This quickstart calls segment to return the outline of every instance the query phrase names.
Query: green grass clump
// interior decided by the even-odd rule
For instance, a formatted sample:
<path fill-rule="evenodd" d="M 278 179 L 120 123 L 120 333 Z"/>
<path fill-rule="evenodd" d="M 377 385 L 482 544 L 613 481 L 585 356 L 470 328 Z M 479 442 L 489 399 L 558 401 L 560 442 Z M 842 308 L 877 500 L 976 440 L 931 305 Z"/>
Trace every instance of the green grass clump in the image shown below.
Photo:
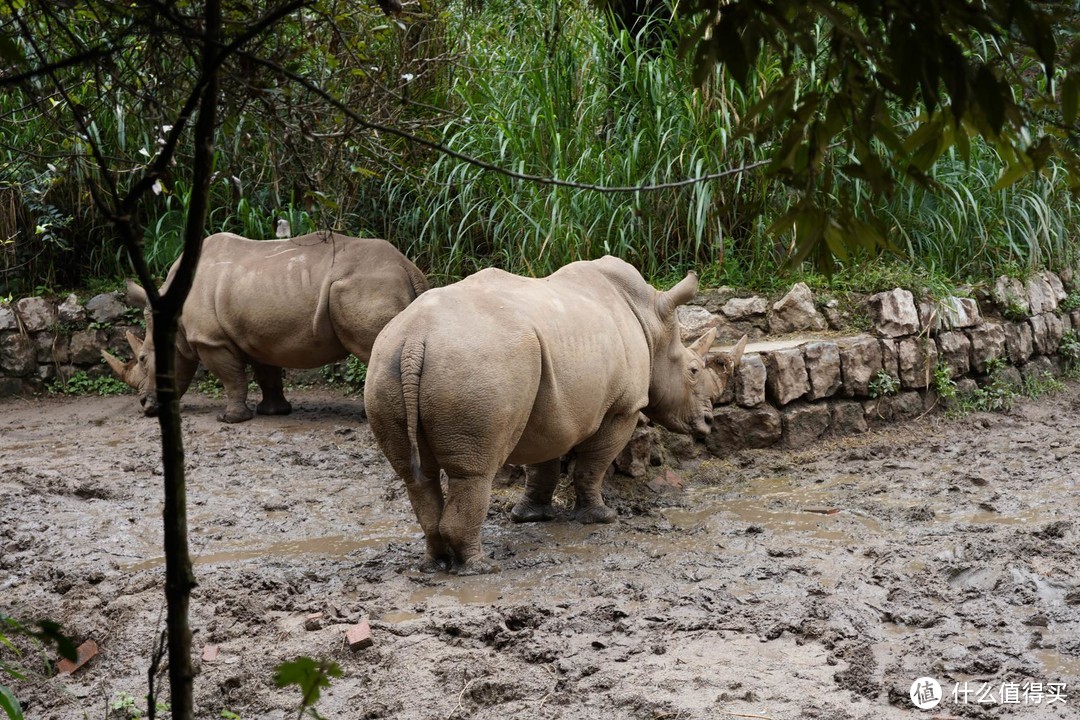
<path fill-rule="evenodd" d="M 47 389 L 50 394 L 75 396 L 92 395 L 104 396 L 122 394 L 131 392 L 131 388 L 127 384 L 111 375 L 101 375 L 93 378 L 85 371 L 79 370 L 66 380 L 62 377 L 47 385 Z"/>

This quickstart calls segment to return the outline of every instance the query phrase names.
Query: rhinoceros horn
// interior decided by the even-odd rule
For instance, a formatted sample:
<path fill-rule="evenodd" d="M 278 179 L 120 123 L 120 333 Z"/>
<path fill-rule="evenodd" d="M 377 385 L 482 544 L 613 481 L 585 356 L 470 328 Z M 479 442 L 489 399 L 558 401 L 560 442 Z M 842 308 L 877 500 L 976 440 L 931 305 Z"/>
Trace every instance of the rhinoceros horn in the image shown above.
<path fill-rule="evenodd" d="M 125 363 L 113 355 L 106 351 L 102 350 L 102 355 L 114 373 L 119 379 L 135 389 L 139 388 L 131 377 L 132 370 L 136 364 L 137 360 L 132 360 Z"/>
<path fill-rule="evenodd" d="M 131 331 L 126 331 L 125 337 L 135 357 L 137 357 L 141 351 L 144 341 L 135 336 Z"/>
<path fill-rule="evenodd" d="M 658 299 L 657 308 L 661 317 L 666 317 L 674 313 L 677 307 L 684 304 L 693 299 L 698 287 L 698 279 L 696 273 L 690 272 L 686 277 L 671 289 L 661 293 Z"/>

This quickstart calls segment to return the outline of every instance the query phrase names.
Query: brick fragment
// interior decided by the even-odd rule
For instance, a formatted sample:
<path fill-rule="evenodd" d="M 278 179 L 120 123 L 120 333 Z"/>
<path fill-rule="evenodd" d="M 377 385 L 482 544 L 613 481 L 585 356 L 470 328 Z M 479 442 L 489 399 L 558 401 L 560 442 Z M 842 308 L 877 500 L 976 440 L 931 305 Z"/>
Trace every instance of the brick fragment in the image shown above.
<path fill-rule="evenodd" d="M 98 654 L 99 648 L 96 642 L 92 640 L 87 640 L 78 647 L 76 653 L 77 656 L 74 662 L 66 659 L 62 659 L 58 662 L 57 667 L 59 674 L 66 674 L 70 675 L 87 663 Z"/>
<path fill-rule="evenodd" d="M 350 649 L 354 651 L 371 647 L 374 644 L 371 636 L 371 630 L 368 621 L 362 620 L 354 625 L 350 626 L 346 632 L 346 639 Z"/>

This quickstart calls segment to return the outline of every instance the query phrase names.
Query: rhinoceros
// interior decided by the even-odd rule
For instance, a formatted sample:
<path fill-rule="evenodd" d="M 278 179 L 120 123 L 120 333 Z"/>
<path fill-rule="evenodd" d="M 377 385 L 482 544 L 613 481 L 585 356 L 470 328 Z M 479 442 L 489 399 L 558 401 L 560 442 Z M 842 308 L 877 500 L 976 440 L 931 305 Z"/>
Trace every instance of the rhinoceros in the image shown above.
<path fill-rule="evenodd" d="M 245 366 L 250 363 L 263 395 L 256 411 L 269 415 L 288 414 L 292 407 L 283 394 L 282 368 L 312 368 L 342 359 L 350 353 L 367 362 L 374 339 L 387 322 L 429 288 L 423 273 L 390 243 L 380 239 L 352 238 L 327 231 L 283 240 L 257 241 L 224 232 L 205 238 L 191 290 L 182 311 L 176 343 L 179 394 L 185 393 L 200 362 L 223 383 L 227 404 L 219 420 L 232 423 L 250 420 L 254 414 L 246 402 L 248 387 Z M 128 302 L 144 308 L 147 327 L 145 341 L 128 332 L 127 338 L 135 357 L 126 363 L 104 351 L 104 357 L 116 375 L 136 390 L 145 415 L 156 415 L 155 364 L 151 315 L 144 288 L 128 281 Z M 179 261 L 171 268 L 162 290 L 169 286 Z"/>
<path fill-rule="evenodd" d="M 403 481 L 427 542 L 421 571 L 445 569 L 464 575 L 498 570 L 482 553 L 480 536 L 495 473 L 506 463 L 529 465 L 524 495 L 511 511 L 511 519 L 518 522 L 548 520 L 555 516 L 552 501 L 563 455 L 574 454 L 575 519 L 583 523 L 613 522 L 616 513 L 602 502 L 601 485 L 607 468 L 632 437 L 640 413 L 676 432 L 702 437 L 711 430 L 714 406 L 742 355 L 745 339 L 730 353 L 709 355 L 715 328 L 687 348 L 681 343 L 675 308 L 693 298 L 698 284 L 693 272 L 666 293 L 653 289 L 631 264 L 610 256 L 596 260 L 575 262 L 540 280 L 521 277 L 488 268 L 452 285 L 427 292 L 388 324 L 374 343 L 365 386 L 365 409 L 377 443 Z M 440 469 L 448 475 L 445 497 L 440 483 Z"/>

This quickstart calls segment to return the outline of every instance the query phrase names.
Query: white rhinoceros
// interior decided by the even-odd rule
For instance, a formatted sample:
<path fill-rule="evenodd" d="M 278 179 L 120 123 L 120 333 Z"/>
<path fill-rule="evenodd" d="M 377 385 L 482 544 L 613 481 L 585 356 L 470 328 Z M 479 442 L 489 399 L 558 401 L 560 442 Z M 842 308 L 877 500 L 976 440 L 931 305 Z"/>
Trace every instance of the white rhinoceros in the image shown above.
<path fill-rule="evenodd" d="M 342 359 L 350 353 L 366 363 L 376 336 L 389 321 L 429 287 L 421 270 L 385 240 L 353 238 L 326 231 L 277 241 L 255 241 L 224 232 L 205 239 L 189 296 L 182 311 L 176 343 L 178 388 L 182 396 L 201 361 L 223 384 L 227 403 L 222 422 L 242 422 L 254 416 L 246 401 L 248 386 L 245 365 L 251 365 L 263 396 L 256 410 L 261 414 L 288 414 L 292 407 L 283 394 L 282 368 L 312 368 Z M 139 401 L 146 415 L 156 414 L 155 359 L 152 335 L 152 318 L 144 288 L 128 281 L 128 302 L 145 308 L 147 331 L 145 341 L 128 332 L 127 338 L 135 357 L 126 363 L 103 351 L 105 358 L 116 375 L 137 390 Z M 170 284 L 179 260 L 169 271 L 163 290 Z"/>
<path fill-rule="evenodd" d="M 528 279 L 489 268 L 455 284 L 427 292 L 386 326 L 373 347 L 364 390 L 369 423 L 380 447 L 402 479 L 426 539 L 426 555 L 421 570 L 449 569 L 462 574 L 496 571 L 481 551 L 480 530 L 487 512 L 493 477 L 505 462 L 530 465 L 524 496 L 511 511 L 513 521 L 550 520 L 561 456 L 574 453 L 575 518 L 582 523 L 612 522 L 616 513 L 602 502 L 601 485 L 606 469 L 631 438 L 640 412 L 671 430 L 702 437 L 712 429 L 712 407 L 740 359 L 745 338 L 730 355 L 709 356 L 715 328 L 688 348 L 681 344 L 675 309 L 694 297 L 698 281 L 692 273 L 670 291 L 658 292 L 628 263 L 612 257 L 574 263 L 543 279 Z M 440 482 L 440 468 L 449 476 L 445 499 Z"/>

